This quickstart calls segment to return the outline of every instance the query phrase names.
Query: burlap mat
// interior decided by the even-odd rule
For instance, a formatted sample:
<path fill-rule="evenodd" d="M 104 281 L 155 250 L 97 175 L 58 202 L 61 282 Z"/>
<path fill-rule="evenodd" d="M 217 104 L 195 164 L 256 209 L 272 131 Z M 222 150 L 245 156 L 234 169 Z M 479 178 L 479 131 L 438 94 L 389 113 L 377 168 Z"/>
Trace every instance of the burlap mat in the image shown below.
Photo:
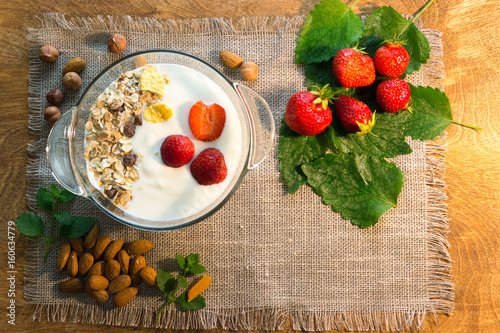
<path fill-rule="evenodd" d="M 406 183 L 399 199 L 399 208 L 388 211 L 374 228 L 360 229 L 343 220 L 306 186 L 293 195 L 288 194 L 279 174 L 276 146 L 263 164 L 248 174 L 235 194 L 220 211 L 195 226 L 172 232 L 146 232 L 126 227 L 107 217 L 86 199 L 78 198 L 66 207 L 75 215 L 95 216 L 104 235 L 129 240 L 143 238 L 152 240 L 157 246 L 147 257 L 150 266 L 172 271 L 175 267 L 171 259 L 178 254 L 198 253 L 214 282 L 205 293 L 207 308 L 196 312 L 183 312 L 171 307 L 161 319 L 160 326 L 174 328 L 281 329 L 289 318 L 297 330 L 392 330 L 419 329 L 425 326 L 427 314 L 451 313 L 453 309 L 453 290 L 446 236 L 447 228 L 444 182 L 440 179 L 444 164 L 444 142 L 411 142 L 413 154 L 395 159 L 405 174 Z M 177 21 L 124 17 L 84 18 L 69 20 L 58 14 L 49 14 L 40 18 L 38 27 L 29 29 L 30 53 L 30 129 L 40 140 L 30 145 L 28 204 L 33 211 L 37 211 L 35 194 L 39 186 L 47 186 L 53 181 L 43 152 L 50 126 L 42 118 L 46 106 L 45 95 L 50 89 L 61 86 L 61 70 L 67 61 L 76 56 L 85 58 L 89 66 L 82 72 L 84 87 L 105 67 L 122 56 L 107 52 L 106 41 L 109 33 L 117 32 L 126 36 L 128 43 L 125 53 L 154 48 L 170 48 L 192 53 L 210 62 L 234 80 L 239 80 L 239 72 L 223 66 L 218 57 L 218 50 L 230 50 L 260 65 L 260 78 L 248 85 L 262 95 L 271 107 L 277 125 L 281 121 L 287 100 L 294 92 L 304 89 L 303 67 L 293 63 L 296 36 L 303 23 L 303 17 L 283 18 L 248 18 L 235 21 L 222 19 L 181 20 Z M 162 295 L 143 283 L 136 298 L 124 308 L 116 309 L 110 304 L 97 305 L 84 294 L 64 295 L 56 287 L 67 278 L 66 273 L 55 271 L 55 257 L 61 242 L 54 244 L 46 263 L 42 261 L 44 243 L 33 240 L 27 251 L 25 298 L 38 306 L 32 316 L 34 320 L 62 321 L 127 326 L 154 326 L 154 317 L 163 300 Z M 439 31 L 424 29 L 432 45 L 432 59 L 410 81 L 443 88 L 442 44 Z M 50 43 L 62 52 L 56 64 L 42 64 L 38 58 L 38 47 Z M 73 92 L 67 91 L 61 110 L 66 113 L 76 103 L 83 89 Z"/>

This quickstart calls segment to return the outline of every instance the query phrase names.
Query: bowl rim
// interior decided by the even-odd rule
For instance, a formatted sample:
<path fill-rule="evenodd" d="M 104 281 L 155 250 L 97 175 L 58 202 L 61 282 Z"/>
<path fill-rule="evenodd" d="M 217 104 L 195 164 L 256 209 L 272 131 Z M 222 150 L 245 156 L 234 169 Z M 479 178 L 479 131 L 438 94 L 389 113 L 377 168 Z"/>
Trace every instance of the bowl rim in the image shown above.
<path fill-rule="evenodd" d="M 134 223 L 115 215 L 108 209 L 96 198 L 91 194 L 86 185 L 82 184 L 87 198 L 91 200 L 100 210 L 113 219 L 123 224 L 140 230 L 151 231 L 169 231 L 182 229 L 193 225 L 200 222 L 216 212 L 229 200 L 239 187 L 244 178 L 249 171 L 248 164 L 251 158 L 252 152 L 252 147 L 250 146 L 246 155 L 245 165 L 232 187 L 225 197 L 215 206 L 204 214 L 191 221 L 172 226 L 145 226 Z M 205 65 L 214 71 L 230 85 L 235 91 L 238 96 L 243 99 L 236 88 L 237 83 L 229 79 L 224 73 L 202 58 L 186 52 L 170 49 L 149 49 L 132 53 L 124 56 L 106 67 L 91 81 L 77 102 L 75 110 L 72 115 L 71 123 L 72 125 L 78 113 L 79 106 L 83 101 L 88 92 L 101 77 L 118 64 L 123 62 L 129 59 L 143 54 L 160 53 L 173 53 L 191 58 Z M 250 127 L 252 122 L 247 111 L 245 115 Z M 71 146 L 74 136 L 69 136 Z M 136 216 L 129 215 L 138 219 L 147 220 Z M 244 100 L 242 100 L 243 107 L 246 108 Z M 79 172 L 74 175 L 78 178 Z M 73 161 L 72 162 L 73 167 L 75 167 Z M 73 159 L 73 155 L 69 158 Z"/>

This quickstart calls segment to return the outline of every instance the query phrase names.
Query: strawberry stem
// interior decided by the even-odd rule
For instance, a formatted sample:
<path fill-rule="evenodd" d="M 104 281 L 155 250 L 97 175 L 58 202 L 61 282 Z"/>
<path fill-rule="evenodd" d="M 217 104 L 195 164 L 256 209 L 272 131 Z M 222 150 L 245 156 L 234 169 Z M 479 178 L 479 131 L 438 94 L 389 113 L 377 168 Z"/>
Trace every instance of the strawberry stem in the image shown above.
<path fill-rule="evenodd" d="M 465 127 L 477 130 L 482 130 L 482 128 L 476 126 L 463 123 L 453 120 L 451 120 L 451 122 Z"/>
<path fill-rule="evenodd" d="M 436 0 L 431 0 L 420 12 L 416 15 L 412 21 L 414 24 L 416 21 L 427 8 L 431 6 L 430 5 Z"/>

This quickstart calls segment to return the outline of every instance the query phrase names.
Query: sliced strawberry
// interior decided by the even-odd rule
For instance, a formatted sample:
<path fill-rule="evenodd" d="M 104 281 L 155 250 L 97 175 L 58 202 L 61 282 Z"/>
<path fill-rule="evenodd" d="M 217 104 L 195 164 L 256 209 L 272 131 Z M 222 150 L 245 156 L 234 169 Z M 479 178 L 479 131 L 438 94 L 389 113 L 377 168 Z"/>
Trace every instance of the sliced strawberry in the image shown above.
<path fill-rule="evenodd" d="M 223 154 L 217 149 L 213 148 L 208 148 L 200 153 L 193 161 L 191 164 L 190 169 L 191 172 L 196 181 L 201 185 L 210 185 L 222 182 L 226 177 L 228 172 Z"/>
<path fill-rule="evenodd" d="M 160 151 L 163 162 L 168 166 L 176 168 L 180 167 L 188 163 L 192 159 L 194 155 L 195 149 L 193 142 L 187 137 L 182 135 L 169 135 L 164 141 L 161 147 Z"/>
<path fill-rule="evenodd" d="M 225 119 L 226 117 L 224 108 L 214 103 L 207 105 L 200 100 L 191 107 L 189 115 L 189 122 L 193 135 L 198 139 L 202 141 L 212 141 L 217 139 L 221 136 L 225 123 Z"/>

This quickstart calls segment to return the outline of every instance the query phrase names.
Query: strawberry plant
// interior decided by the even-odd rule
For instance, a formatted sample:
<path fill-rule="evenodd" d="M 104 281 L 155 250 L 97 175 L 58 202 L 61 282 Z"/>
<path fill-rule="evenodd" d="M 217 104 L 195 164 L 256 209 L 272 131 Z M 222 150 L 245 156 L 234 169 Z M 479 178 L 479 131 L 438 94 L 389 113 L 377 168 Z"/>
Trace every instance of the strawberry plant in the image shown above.
<path fill-rule="evenodd" d="M 430 45 L 426 37 L 415 25 L 415 21 L 432 4 L 432 0 L 411 20 L 406 19 L 391 7 L 385 6 L 376 10 L 363 22 L 352 10 L 357 1 L 350 7 L 338 0 L 322 0 L 311 12 L 307 18 L 297 41 L 295 63 L 305 65 L 306 86 L 311 90 L 329 85 L 333 98 L 330 105 L 333 115 L 331 124 L 317 135 L 305 135 L 289 127 L 288 121 L 283 121 L 280 129 L 279 150 L 280 171 L 290 193 L 294 193 L 306 183 L 329 205 L 344 218 L 363 228 L 375 225 L 386 211 L 397 206 L 397 199 L 403 187 L 404 176 L 399 168 L 384 159 L 412 153 L 412 149 L 406 141 L 406 136 L 416 140 L 432 140 L 439 136 L 452 122 L 475 129 L 481 128 L 453 121 L 449 100 L 445 94 L 436 88 L 420 86 L 416 87 L 403 81 L 405 76 L 419 70 L 430 57 Z M 375 77 L 375 68 L 380 76 Z"/>

